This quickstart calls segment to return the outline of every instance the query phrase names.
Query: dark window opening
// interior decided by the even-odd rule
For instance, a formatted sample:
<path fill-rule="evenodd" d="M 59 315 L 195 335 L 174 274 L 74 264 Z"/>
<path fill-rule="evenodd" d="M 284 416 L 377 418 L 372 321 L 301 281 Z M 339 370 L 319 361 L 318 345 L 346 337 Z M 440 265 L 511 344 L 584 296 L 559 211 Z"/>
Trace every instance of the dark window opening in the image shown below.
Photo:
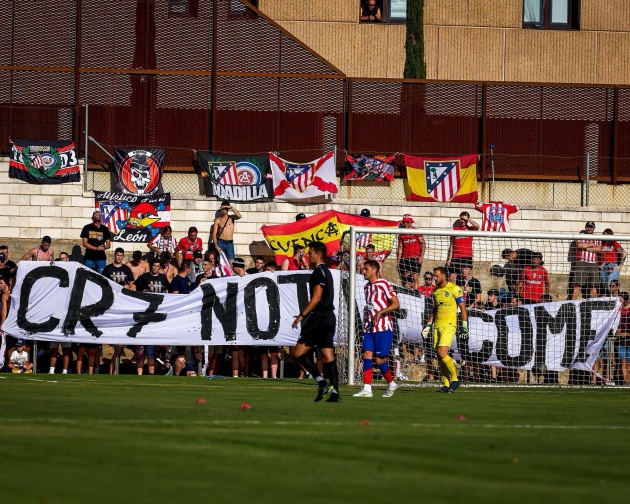
<path fill-rule="evenodd" d="M 359 21 L 362 23 L 406 23 L 406 8 L 407 0 L 361 0 L 359 10 Z"/>
<path fill-rule="evenodd" d="M 544 29 L 580 30 L 580 0 L 523 0 L 523 28 Z"/>
<path fill-rule="evenodd" d="M 198 17 L 198 8 L 199 0 L 169 0 L 168 7 L 168 13 L 169 17 Z"/>

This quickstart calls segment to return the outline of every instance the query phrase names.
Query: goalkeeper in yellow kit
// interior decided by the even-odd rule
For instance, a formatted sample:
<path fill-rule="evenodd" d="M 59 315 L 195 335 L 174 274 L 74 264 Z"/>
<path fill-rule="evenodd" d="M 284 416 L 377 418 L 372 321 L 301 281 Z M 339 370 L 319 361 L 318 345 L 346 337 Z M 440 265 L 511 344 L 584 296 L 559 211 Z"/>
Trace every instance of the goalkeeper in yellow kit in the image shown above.
<path fill-rule="evenodd" d="M 429 317 L 428 325 L 422 331 L 423 338 L 427 339 L 432 327 L 434 339 L 433 345 L 437 352 L 439 365 L 444 385 L 436 392 L 445 393 L 452 393 L 459 387 L 459 383 L 453 359 L 449 356 L 448 351 L 456 334 L 457 328 L 457 308 L 459 307 L 461 311 L 462 330 L 460 335 L 463 340 L 468 340 L 468 330 L 466 304 L 466 300 L 460 287 L 448 281 L 447 272 L 443 266 L 433 269 L 436 287 L 432 294 L 433 302 L 433 310 Z"/>

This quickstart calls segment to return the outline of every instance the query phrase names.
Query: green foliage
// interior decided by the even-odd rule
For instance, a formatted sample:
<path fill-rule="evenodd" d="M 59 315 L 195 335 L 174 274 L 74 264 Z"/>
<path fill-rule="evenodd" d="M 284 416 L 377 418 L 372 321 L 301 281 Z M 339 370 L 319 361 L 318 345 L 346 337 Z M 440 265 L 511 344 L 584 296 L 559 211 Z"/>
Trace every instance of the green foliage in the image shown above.
<path fill-rule="evenodd" d="M 426 79 L 426 68 L 424 44 L 424 0 L 407 0 L 407 12 L 406 35 L 405 47 L 406 51 L 406 56 L 404 72 L 404 78 L 415 79 Z"/>

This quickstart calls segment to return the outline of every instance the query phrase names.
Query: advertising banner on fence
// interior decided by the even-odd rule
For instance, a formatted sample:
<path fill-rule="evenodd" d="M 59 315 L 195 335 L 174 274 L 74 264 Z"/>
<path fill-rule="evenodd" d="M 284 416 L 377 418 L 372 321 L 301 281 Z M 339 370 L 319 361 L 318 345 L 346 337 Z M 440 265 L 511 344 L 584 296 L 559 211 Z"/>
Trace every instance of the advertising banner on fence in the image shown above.
<path fill-rule="evenodd" d="M 76 182 L 80 182 L 80 169 L 73 142 L 68 140 L 53 141 L 45 140 L 23 140 L 10 138 L 11 149 L 9 165 L 9 177 L 18 179 L 33 184 L 54 184 Z"/>
<path fill-rule="evenodd" d="M 249 345 L 295 345 L 300 331 L 291 327 L 296 315 L 305 308 L 309 300 L 308 282 L 311 272 L 289 272 L 263 273 L 242 277 L 229 277 L 207 281 L 188 295 L 149 293 L 125 289 L 93 271 L 75 262 L 23 262 L 19 265 L 16 283 L 11 295 L 11 309 L 2 329 L 12 336 L 47 341 L 65 341 L 130 345 L 222 345 L 226 344 Z M 335 313 L 339 313 L 338 307 L 340 272 L 332 271 L 335 293 Z"/>
<path fill-rule="evenodd" d="M 620 306 L 619 298 L 598 298 L 578 301 L 563 301 L 533 305 L 520 306 L 488 311 L 470 310 L 468 314 L 469 333 L 470 337 L 467 346 L 457 338 L 452 347 L 456 354 L 465 360 L 488 365 L 526 369 L 544 364 L 550 371 L 562 371 L 569 368 L 591 370 L 598 355 L 610 331 L 617 329 Z M 401 309 L 396 312 L 395 329 L 402 341 L 422 342 L 421 332 L 428 318 L 430 307 L 426 297 L 407 289 L 395 286 Z M 365 302 L 362 291 L 365 282 L 362 278 L 357 281 L 357 302 L 360 315 L 364 312 Z"/>
<path fill-rule="evenodd" d="M 150 148 L 148 149 L 137 149 L 131 150 L 119 149 L 115 149 L 115 177 L 114 184 L 115 192 L 143 196 L 153 196 L 163 194 L 162 181 L 162 177 L 164 169 L 165 156 L 165 152 L 163 148 Z"/>
<path fill-rule="evenodd" d="M 111 231 L 113 242 L 124 242 L 147 243 L 160 233 L 161 229 L 165 226 L 170 225 L 170 193 L 166 193 L 156 196 L 143 196 L 109 192 L 94 191 L 96 209 L 101 212 L 104 225 Z"/>
<path fill-rule="evenodd" d="M 261 231 L 268 245 L 274 253 L 277 264 L 281 264 L 285 258 L 291 258 L 294 253 L 293 249 L 296 244 L 307 246 L 311 241 L 319 241 L 326 244 L 329 258 L 336 258 L 341 248 L 341 239 L 351 226 L 392 227 L 397 227 L 398 222 L 358 216 L 330 210 L 287 224 L 262 226 Z M 379 242 L 379 246 L 384 248 L 383 253 L 387 252 L 386 258 L 391 251 L 394 235 L 386 235 L 393 237 L 389 242 L 385 241 Z M 364 251 L 366 245 L 372 242 L 370 237 L 363 235 L 357 238 L 357 243 Z"/>
<path fill-rule="evenodd" d="M 273 198 L 273 180 L 271 175 L 268 155 L 260 156 L 225 156 L 201 152 L 197 152 L 197 157 L 206 189 L 206 194 L 222 200 L 237 201 L 253 201 Z"/>

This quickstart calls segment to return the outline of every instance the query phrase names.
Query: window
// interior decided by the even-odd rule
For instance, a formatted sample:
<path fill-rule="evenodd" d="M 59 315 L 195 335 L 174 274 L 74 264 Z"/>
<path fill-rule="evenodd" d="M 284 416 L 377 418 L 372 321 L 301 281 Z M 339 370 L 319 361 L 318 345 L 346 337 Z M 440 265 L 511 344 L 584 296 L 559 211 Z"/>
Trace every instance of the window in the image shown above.
<path fill-rule="evenodd" d="M 169 0 L 168 6 L 168 13 L 169 17 L 198 17 L 198 0 Z"/>
<path fill-rule="evenodd" d="M 243 3 L 239 0 L 229 0 L 229 18 L 249 18 L 256 17 L 256 14 Z M 258 8 L 258 0 L 247 0 L 250 4 L 257 8 Z"/>
<path fill-rule="evenodd" d="M 523 0 L 523 28 L 549 29 L 580 30 L 580 0 Z"/>
<path fill-rule="evenodd" d="M 406 8 L 407 0 L 360 0 L 360 23 L 406 23 Z M 368 7 L 371 9 L 379 9 L 382 18 L 380 21 L 376 19 L 364 19 L 366 16 L 369 17 L 369 11 L 365 11 Z"/>

